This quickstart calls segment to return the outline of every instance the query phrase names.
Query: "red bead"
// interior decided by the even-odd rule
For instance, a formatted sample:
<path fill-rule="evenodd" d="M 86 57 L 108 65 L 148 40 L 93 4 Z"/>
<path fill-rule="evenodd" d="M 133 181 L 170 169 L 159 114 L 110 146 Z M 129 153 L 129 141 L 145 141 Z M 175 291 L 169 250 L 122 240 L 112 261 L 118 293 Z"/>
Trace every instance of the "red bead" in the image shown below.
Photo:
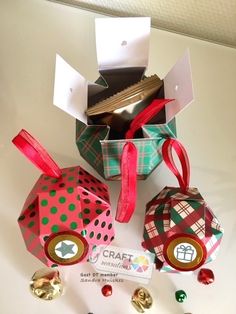
<path fill-rule="evenodd" d="M 210 284 L 214 282 L 214 274 L 212 270 L 211 269 L 204 268 L 200 269 L 200 270 L 198 274 L 198 277 L 197 278 L 199 282 L 206 285 Z"/>
<path fill-rule="evenodd" d="M 101 290 L 102 294 L 106 297 L 108 297 L 112 295 L 112 286 L 110 285 L 104 285 Z"/>

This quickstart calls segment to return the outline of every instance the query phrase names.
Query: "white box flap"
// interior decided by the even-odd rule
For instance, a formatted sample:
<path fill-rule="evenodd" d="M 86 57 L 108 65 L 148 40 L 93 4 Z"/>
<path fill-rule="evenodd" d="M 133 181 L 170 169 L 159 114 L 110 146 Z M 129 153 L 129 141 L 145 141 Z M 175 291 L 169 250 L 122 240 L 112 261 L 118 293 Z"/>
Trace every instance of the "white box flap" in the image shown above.
<path fill-rule="evenodd" d="M 164 83 L 165 99 L 175 99 L 175 101 L 170 103 L 166 107 L 166 122 L 168 122 L 174 118 L 181 110 L 192 102 L 194 97 L 193 94 L 192 78 L 189 51 L 188 49 L 185 54 L 177 62 L 165 77 L 164 79 Z"/>
<path fill-rule="evenodd" d="M 100 18 L 95 20 L 96 34 L 96 39 L 97 59 L 99 70 L 134 67 L 142 67 L 146 68 L 148 64 L 149 50 L 150 24 L 150 17 L 136 17 L 134 18 Z"/>
<path fill-rule="evenodd" d="M 56 55 L 55 81 L 54 84 L 54 94 L 53 101 L 54 105 L 58 107 L 77 119 L 85 123 L 87 122 L 87 118 L 85 114 L 85 110 L 87 109 L 87 104 L 88 84 L 87 80 L 78 72 L 67 63 L 66 63 L 64 59 L 58 55 Z"/>

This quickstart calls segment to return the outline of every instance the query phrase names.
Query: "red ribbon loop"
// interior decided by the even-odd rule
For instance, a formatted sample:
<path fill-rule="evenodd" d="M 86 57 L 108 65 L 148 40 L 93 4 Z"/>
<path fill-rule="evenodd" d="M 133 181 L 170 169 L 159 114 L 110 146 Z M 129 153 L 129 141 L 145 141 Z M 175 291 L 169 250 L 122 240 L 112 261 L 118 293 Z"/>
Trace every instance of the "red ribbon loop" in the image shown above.
<path fill-rule="evenodd" d="M 123 148 L 121 160 L 121 190 L 118 202 L 116 217 L 117 221 L 125 223 L 129 222 L 129 221 L 132 216 L 135 209 L 136 204 L 137 182 L 137 174 L 138 154 L 136 146 L 131 142 L 127 142 Z M 130 129 L 126 132 L 126 139 L 133 139 L 135 132 L 139 129 L 162 110 L 166 104 L 173 100 L 165 99 L 154 99 L 152 103 L 136 116 L 130 125 Z"/>
<path fill-rule="evenodd" d="M 190 174 L 190 166 L 188 156 L 186 151 L 184 147 L 178 140 L 171 138 L 167 139 L 166 139 L 162 147 L 162 151 L 163 159 L 168 167 L 175 176 L 177 177 L 181 190 L 185 191 L 189 188 Z M 179 172 L 174 162 L 172 153 L 172 149 L 174 149 L 180 161 L 182 169 L 182 174 Z"/>
<path fill-rule="evenodd" d="M 116 215 L 116 220 L 120 222 L 129 222 L 130 218 L 131 218 L 135 208 L 136 204 L 136 200 L 137 178 L 137 158 L 138 156 L 136 146 L 131 142 L 127 142 L 123 148 L 121 160 L 121 190 L 118 202 L 118 205 Z"/>
<path fill-rule="evenodd" d="M 61 171 L 57 164 L 56 164 L 50 156 L 37 140 L 32 137 L 26 130 L 22 129 L 19 133 L 15 138 L 13 138 L 12 142 L 27 158 L 45 174 L 52 177 L 59 178 L 61 175 Z"/>
<path fill-rule="evenodd" d="M 154 99 L 151 104 L 148 106 L 136 116 L 132 122 L 131 122 L 129 130 L 126 133 L 126 139 L 132 139 L 134 136 L 135 132 L 139 129 L 156 115 L 164 108 L 166 104 L 172 101 L 174 99 Z"/>

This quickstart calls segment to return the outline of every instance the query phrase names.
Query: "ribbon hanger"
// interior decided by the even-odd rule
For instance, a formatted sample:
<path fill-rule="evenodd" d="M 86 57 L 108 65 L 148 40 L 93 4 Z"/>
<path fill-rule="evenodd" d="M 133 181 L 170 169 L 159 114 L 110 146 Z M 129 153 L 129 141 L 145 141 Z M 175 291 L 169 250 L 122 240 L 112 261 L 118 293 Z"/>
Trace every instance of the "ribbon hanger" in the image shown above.
<path fill-rule="evenodd" d="M 61 171 L 57 164 L 56 164 L 47 152 L 38 141 L 29 134 L 26 130 L 22 129 L 19 133 L 15 138 L 13 138 L 12 142 L 30 161 L 45 174 L 52 177 L 59 178 L 61 175 Z"/>
<path fill-rule="evenodd" d="M 132 142 L 128 141 L 124 145 L 121 158 L 121 191 L 119 196 L 117 209 L 116 216 L 116 220 L 120 222 L 127 223 L 130 219 L 135 209 L 136 204 L 137 184 L 137 175 L 138 153 L 136 146 Z M 135 117 L 131 124 L 129 129 L 126 133 L 126 139 L 132 139 L 134 136 L 136 131 L 149 121 L 156 115 L 164 108 L 166 104 L 172 101 L 172 99 L 156 99 Z"/>
<path fill-rule="evenodd" d="M 189 187 L 190 177 L 190 165 L 188 156 L 186 151 L 184 147 L 177 139 L 169 138 L 167 139 L 166 139 L 162 147 L 162 151 L 163 159 L 168 167 L 171 171 L 176 177 L 179 183 L 180 187 L 183 192 L 187 191 Z M 173 157 L 172 152 L 173 148 L 176 153 L 180 161 L 181 166 L 182 170 L 182 173 L 180 173 L 176 166 Z"/>

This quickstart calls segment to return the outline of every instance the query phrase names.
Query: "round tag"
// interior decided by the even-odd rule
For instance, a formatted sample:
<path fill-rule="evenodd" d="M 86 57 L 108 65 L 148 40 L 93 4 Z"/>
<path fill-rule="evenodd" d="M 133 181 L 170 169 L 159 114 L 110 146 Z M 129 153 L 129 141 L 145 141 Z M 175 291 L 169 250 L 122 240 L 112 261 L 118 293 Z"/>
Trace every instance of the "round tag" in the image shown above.
<path fill-rule="evenodd" d="M 206 248 L 203 242 L 197 236 L 190 234 L 175 234 L 168 239 L 164 246 L 163 250 L 164 256 L 169 265 L 176 269 L 180 271 L 192 271 L 200 267 L 205 262 L 207 254 Z"/>
<path fill-rule="evenodd" d="M 86 240 L 79 234 L 75 232 L 71 231 L 64 231 L 66 232 L 61 232 L 54 234 L 47 239 L 44 249 L 47 256 L 50 260 L 57 264 L 64 265 L 70 265 L 78 263 L 85 258 L 86 254 L 87 256 L 89 246 Z"/>

